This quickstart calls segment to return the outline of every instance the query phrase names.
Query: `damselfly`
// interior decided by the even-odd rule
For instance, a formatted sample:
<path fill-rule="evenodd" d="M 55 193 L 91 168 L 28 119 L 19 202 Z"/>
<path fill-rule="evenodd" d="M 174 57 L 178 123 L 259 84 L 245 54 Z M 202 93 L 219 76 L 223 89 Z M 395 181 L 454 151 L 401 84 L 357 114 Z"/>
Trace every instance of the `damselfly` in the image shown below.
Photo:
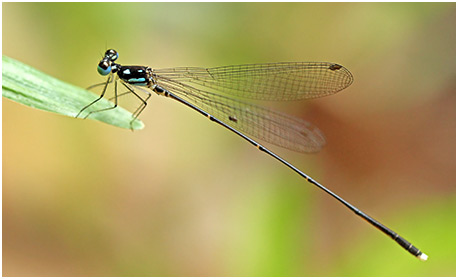
<path fill-rule="evenodd" d="M 100 96 L 81 110 L 76 117 L 92 105 L 104 97 L 109 83 L 114 83 L 114 106 L 103 109 L 89 112 L 84 118 L 92 114 L 115 108 L 121 95 L 134 94 L 142 103 L 133 113 L 132 123 L 143 111 L 152 92 L 175 100 L 189 107 L 240 136 L 261 150 L 293 170 L 307 181 L 329 194 L 356 214 L 390 237 L 411 254 L 424 261 L 429 257 L 392 230 L 361 211 L 276 154 L 246 135 L 247 134 L 278 146 L 301 152 L 311 152 L 318 151 L 326 141 L 318 129 L 306 121 L 272 110 L 239 99 L 251 99 L 273 101 L 308 99 L 321 97 L 336 93 L 350 86 L 353 81 L 352 74 L 344 67 L 338 64 L 322 62 L 294 62 L 239 65 L 210 68 L 186 67 L 155 70 L 145 66 L 123 66 L 114 62 L 118 59 L 118 52 L 109 48 L 98 65 L 98 72 L 104 76 L 110 75 L 106 82 L 91 87 L 104 86 Z M 128 90 L 118 95 L 118 82 Z M 147 97 L 143 98 L 136 92 L 143 91 Z"/>

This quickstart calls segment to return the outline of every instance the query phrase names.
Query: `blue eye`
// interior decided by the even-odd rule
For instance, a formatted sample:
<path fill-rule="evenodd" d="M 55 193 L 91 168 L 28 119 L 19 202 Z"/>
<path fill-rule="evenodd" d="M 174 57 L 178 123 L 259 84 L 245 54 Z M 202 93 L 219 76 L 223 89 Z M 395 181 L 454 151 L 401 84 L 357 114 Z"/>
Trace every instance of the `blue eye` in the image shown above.
<path fill-rule="evenodd" d="M 113 49 L 110 49 L 105 52 L 105 55 L 104 59 L 109 60 L 113 62 L 118 59 L 119 56 L 117 52 Z"/>
<path fill-rule="evenodd" d="M 109 59 L 112 61 L 113 61 L 117 60 L 119 56 L 117 52 L 113 53 L 115 54 Z"/>
<path fill-rule="evenodd" d="M 97 70 L 99 74 L 104 76 L 108 75 L 111 71 L 111 66 L 106 64 L 102 64 L 102 65 L 99 64 L 97 68 Z"/>

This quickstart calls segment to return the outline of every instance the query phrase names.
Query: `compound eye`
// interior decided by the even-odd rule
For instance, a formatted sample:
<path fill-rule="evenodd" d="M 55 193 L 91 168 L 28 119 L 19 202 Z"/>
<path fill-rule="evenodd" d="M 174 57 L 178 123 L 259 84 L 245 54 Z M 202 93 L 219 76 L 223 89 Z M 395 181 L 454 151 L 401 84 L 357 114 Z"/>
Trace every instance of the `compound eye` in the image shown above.
<path fill-rule="evenodd" d="M 101 61 L 98 65 L 97 70 L 99 73 L 100 74 L 104 76 L 108 75 L 111 71 L 111 64 L 109 62 L 105 61 Z"/>
<path fill-rule="evenodd" d="M 117 52 L 113 49 L 110 49 L 106 51 L 105 56 L 106 57 L 110 59 L 111 61 L 115 61 L 119 56 Z"/>

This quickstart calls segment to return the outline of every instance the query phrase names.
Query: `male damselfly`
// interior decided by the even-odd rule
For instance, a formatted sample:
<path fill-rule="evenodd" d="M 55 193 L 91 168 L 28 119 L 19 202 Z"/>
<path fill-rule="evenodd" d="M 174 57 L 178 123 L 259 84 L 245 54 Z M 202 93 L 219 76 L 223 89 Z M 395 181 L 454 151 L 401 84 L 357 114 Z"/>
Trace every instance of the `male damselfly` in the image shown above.
<path fill-rule="evenodd" d="M 374 219 L 352 205 L 282 158 L 249 137 L 245 133 L 270 143 L 299 152 L 316 152 L 325 144 L 325 139 L 318 129 L 306 121 L 243 101 L 239 98 L 273 101 L 294 100 L 317 98 L 336 93 L 350 86 L 353 81 L 353 76 L 346 68 L 338 64 L 323 62 L 293 62 L 239 65 L 210 68 L 186 67 L 154 70 L 145 66 L 123 66 L 114 62 L 118 59 L 118 52 L 109 48 L 98 65 L 98 72 L 104 76 L 109 75 L 107 81 L 91 87 L 104 86 L 100 96 L 81 110 L 76 117 L 96 102 L 103 98 L 110 83 L 114 83 L 114 106 L 99 110 L 89 112 L 84 118 L 91 114 L 113 109 L 117 106 L 119 95 L 134 94 L 142 103 L 133 113 L 131 124 L 143 111 L 152 92 L 175 100 L 189 107 L 240 136 L 261 150 L 293 170 L 307 181 L 329 194 L 356 214 L 390 237 L 411 254 L 424 261 L 429 257 L 392 230 Z M 118 95 L 118 80 L 128 91 Z M 135 90 L 141 90 L 147 94 L 146 98 L 141 97 Z"/>

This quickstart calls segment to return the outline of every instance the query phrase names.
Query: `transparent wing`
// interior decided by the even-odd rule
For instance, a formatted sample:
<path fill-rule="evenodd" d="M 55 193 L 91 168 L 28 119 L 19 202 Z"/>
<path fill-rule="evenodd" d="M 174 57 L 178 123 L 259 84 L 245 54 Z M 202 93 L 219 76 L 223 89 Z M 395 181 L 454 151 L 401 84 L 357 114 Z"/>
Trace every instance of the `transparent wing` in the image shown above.
<path fill-rule="evenodd" d="M 348 87 L 353 81 L 352 74 L 344 67 L 338 64 L 323 62 L 285 62 L 281 63 L 251 64 L 227 66 L 211 68 L 185 67 L 153 70 L 158 79 L 163 78 L 201 87 L 204 87 L 210 91 L 216 90 L 228 94 L 251 99 L 280 101 L 281 100 L 293 100 L 317 98 L 333 94 Z"/>
<path fill-rule="evenodd" d="M 203 110 L 236 129 L 251 136 L 288 149 L 300 152 L 316 152 L 325 144 L 325 140 L 320 130 L 311 124 L 303 120 L 278 112 L 252 104 L 243 102 L 229 97 L 223 96 L 199 89 L 180 82 L 163 77 L 157 80 L 158 85 Z M 275 87 L 269 91 L 275 90 Z"/>

